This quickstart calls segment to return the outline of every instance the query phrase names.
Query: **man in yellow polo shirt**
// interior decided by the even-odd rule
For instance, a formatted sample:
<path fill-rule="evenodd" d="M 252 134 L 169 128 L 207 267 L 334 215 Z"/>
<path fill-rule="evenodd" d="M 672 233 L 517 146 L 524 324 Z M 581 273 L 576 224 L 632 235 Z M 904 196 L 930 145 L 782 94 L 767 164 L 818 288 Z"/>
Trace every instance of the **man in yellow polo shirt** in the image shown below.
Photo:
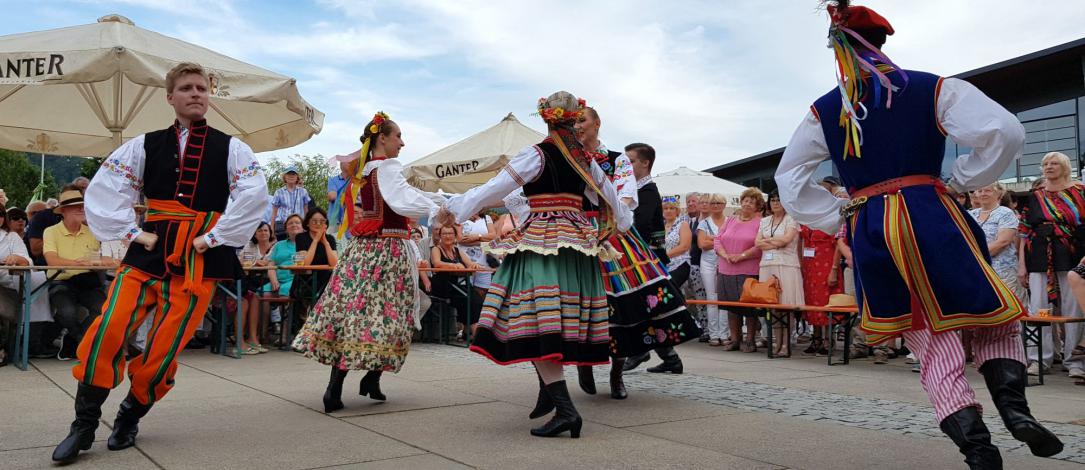
<path fill-rule="evenodd" d="M 99 314 L 106 297 L 101 271 L 73 270 L 49 271 L 49 276 L 54 279 L 49 289 L 50 302 L 54 310 L 54 320 L 67 331 L 58 358 L 64 360 L 74 357 L 76 347 L 89 326 Z M 76 190 L 67 190 L 60 195 L 60 205 L 53 210 L 62 216 L 61 222 L 46 229 L 43 234 L 43 254 L 49 266 L 72 266 L 117 265 L 115 260 L 100 258 L 100 245 L 86 224 L 82 194 Z"/>

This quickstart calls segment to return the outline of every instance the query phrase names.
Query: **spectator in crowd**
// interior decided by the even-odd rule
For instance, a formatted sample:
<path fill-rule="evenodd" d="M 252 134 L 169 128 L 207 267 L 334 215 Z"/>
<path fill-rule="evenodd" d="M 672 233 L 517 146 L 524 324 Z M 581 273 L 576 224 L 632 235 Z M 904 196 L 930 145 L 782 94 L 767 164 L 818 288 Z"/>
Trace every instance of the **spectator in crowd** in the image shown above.
<path fill-rule="evenodd" d="M 307 191 L 302 185 L 302 180 L 295 166 L 289 166 L 282 175 L 285 186 L 275 191 L 272 203 L 272 218 L 275 227 L 276 239 L 285 239 L 285 222 L 289 216 L 296 214 L 304 218 L 306 214 L 311 198 Z"/>
<path fill-rule="evenodd" d="M 840 254 L 837 245 L 836 234 L 830 234 L 803 225 L 800 229 L 800 235 L 802 255 L 800 261 L 803 282 L 804 304 L 814 306 L 827 306 L 831 294 L 841 292 Z M 810 344 L 803 354 L 828 354 L 827 346 L 830 332 L 826 329 L 830 320 L 825 312 L 804 312 L 805 320 L 814 328 Z"/>
<path fill-rule="evenodd" d="M 823 178 L 819 184 L 831 193 L 835 195 L 839 193 L 843 189 L 843 185 L 841 181 L 838 177 L 829 175 Z"/>
<path fill-rule="evenodd" d="M 307 266 L 326 266 L 334 268 L 338 260 L 336 248 L 336 242 L 333 236 L 327 233 L 328 219 L 325 211 L 317 207 L 310 211 L 303 219 L 303 225 L 304 231 L 294 238 L 297 253 L 305 255 L 300 265 Z M 307 305 L 322 293 L 332 274 L 331 270 L 320 270 L 302 275 L 292 287 L 292 295 L 303 303 Z M 309 276 L 316 276 L 315 290 L 311 289 L 313 285 Z"/>
<path fill-rule="evenodd" d="M 1027 240 L 1019 247 L 1018 274 L 1021 283 L 1029 287 L 1031 312 L 1054 308 L 1062 316 L 1075 317 L 1083 315 L 1068 285 L 1067 274 L 1085 254 L 1077 233 L 1082 229 L 1085 212 L 1085 188 L 1071 181 L 1071 168 L 1069 158 L 1061 152 L 1051 152 L 1044 156 L 1041 163 L 1045 184 L 1043 188 L 1032 192 L 1025 202 L 1020 230 Z M 1085 359 L 1070 360 L 1073 347 L 1080 341 L 1082 330 L 1080 322 L 1065 325 L 1063 366 L 1072 374 L 1079 376 L 1085 374 Z M 1054 344 L 1051 327 L 1043 327 L 1043 351 L 1039 356 L 1033 348 L 1029 350 L 1028 375 L 1039 375 L 1039 361 L 1049 368 L 1054 358 Z"/>
<path fill-rule="evenodd" d="M 726 197 L 722 194 L 717 193 L 703 195 L 702 206 L 706 206 L 705 216 L 699 223 L 697 227 L 697 244 L 701 251 L 701 264 L 699 272 L 705 291 L 705 299 L 710 300 L 718 300 L 717 282 L 718 272 L 718 257 L 713 247 L 714 240 L 725 220 L 724 213 L 726 206 Z M 721 309 L 714 305 L 705 306 L 706 318 L 706 333 L 709 337 L 709 346 L 722 346 L 724 341 L 730 338 L 726 309 L 721 314 Z"/>
<path fill-rule="evenodd" d="M 22 240 L 25 235 L 28 219 L 26 212 L 16 207 L 14 207 L 7 210 L 6 215 L 5 229 L 9 232 L 15 234 Z"/>
<path fill-rule="evenodd" d="M 242 353 L 248 355 L 265 353 L 269 350 L 261 344 L 258 329 L 261 309 L 260 298 L 262 294 L 262 281 L 265 273 L 259 271 L 246 276 L 244 283 L 246 287 L 244 296 L 240 306 L 243 312 L 248 337 L 245 341 L 245 348 Z M 270 257 L 275 240 L 270 224 L 261 221 L 249 242 L 238 254 L 244 268 L 270 266 Z"/>
<path fill-rule="evenodd" d="M 1000 204 L 1006 191 L 1001 184 L 995 183 L 972 192 L 980 206 L 969 211 L 970 215 L 976 220 L 984 234 L 991 260 L 991 266 L 999 277 L 1023 303 L 1028 300 L 1028 290 L 1021 285 L 1017 276 L 1018 258 L 1018 231 L 1020 223 L 1016 213 L 1012 209 Z"/>
<path fill-rule="evenodd" d="M 8 198 L 4 189 L 0 188 L 0 206 L 6 206 L 8 202 Z"/>
<path fill-rule="evenodd" d="M 267 198 L 267 205 L 266 203 L 264 214 L 262 218 L 262 222 L 268 223 L 270 225 L 274 224 L 272 218 L 274 205 L 273 204 L 275 199 L 273 195 L 268 195 Z"/>
<path fill-rule="evenodd" d="M 496 229 L 490 216 L 483 214 L 476 214 L 462 224 L 461 230 L 462 234 L 459 241 L 462 251 L 477 265 L 488 267 L 487 256 L 482 249 L 482 245 L 496 238 Z M 474 288 L 479 291 L 479 295 L 484 295 L 489 288 L 492 277 L 492 272 L 477 272 L 470 277 Z"/>
<path fill-rule="evenodd" d="M 75 187 L 81 193 L 85 193 L 90 183 L 90 178 L 80 176 L 72 180 L 71 185 Z"/>
<path fill-rule="evenodd" d="M 701 267 L 702 252 L 697 240 L 697 230 L 700 223 L 708 214 L 707 200 L 709 195 L 696 192 L 686 193 L 686 212 L 680 216 L 679 220 L 687 224 L 693 236 L 693 241 L 690 250 L 690 275 L 689 279 L 682 289 L 686 298 L 697 299 L 706 299 L 707 291 L 701 275 Z M 704 326 L 707 322 L 706 310 L 705 306 L 697 305 L 688 305 L 687 308 L 700 325 Z M 700 342 L 708 342 L 710 338 L 706 328 L 700 338 Z"/>
<path fill-rule="evenodd" d="M 303 220 L 300 215 L 295 214 L 288 217 L 285 222 L 286 237 L 277 241 L 273 246 L 269 257 L 271 266 L 282 267 L 294 265 L 297 252 L 295 240 L 298 235 L 304 231 Z M 276 294 L 283 297 L 289 296 L 291 291 L 294 278 L 294 271 L 283 269 L 268 270 L 269 283 L 263 287 L 262 291 Z M 271 320 L 274 325 L 275 333 L 279 333 L 281 317 L 280 318 L 278 309 L 271 314 Z"/>
<path fill-rule="evenodd" d="M 968 210 L 976 209 L 980 207 L 980 203 L 979 203 L 976 191 L 969 191 L 968 194 L 968 205 L 966 206 Z"/>
<path fill-rule="evenodd" d="M 33 217 L 29 219 L 29 224 L 27 229 L 26 238 L 30 254 L 35 265 L 45 265 L 47 264 L 42 252 L 43 240 L 43 234 L 46 228 L 53 226 L 61 221 L 61 216 L 53 210 L 60 204 L 55 199 L 51 199 L 45 203 L 49 210 L 42 210 L 35 213 Z M 73 183 L 63 187 L 61 193 L 74 190 L 79 192 L 78 186 Z"/>
<path fill-rule="evenodd" d="M 7 266 L 30 266 L 30 258 L 22 239 L 7 229 L 9 225 L 6 220 L 6 215 L 0 203 L 0 264 Z M 14 324 L 18 316 L 20 308 L 19 301 L 19 283 L 21 278 L 11 274 L 6 269 L 0 269 L 0 321 L 9 324 Z M 3 351 L 4 341 L 0 337 L 0 351 Z M 6 362 L 0 359 L 0 363 Z"/>
<path fill-rule="evenodd" d="M 754 245 L 762 252 L 759 273 L 759 280 L 764 282 L 776 277 L 781 289 L 779 303 L 789 305 L 803 305 L 805 302 L 798 248 L 799 240 L 799 226 L 785 211 L 780 203 L 779 194 L 775 191 L 769 195 L 770 214 L 761 219 Z M 784 328 L 777 326 L 773 332 L 779 343 L 773 346 L 775 355 L 790 355 L 790 339 Z M 789 330 L 794 332 L 794 316 L 788 313 Z"/>
<path fill-rule="evenodd" d="M 339 194 L 343 191 L 350 179 L 351 162 L 339 162 L 340 173 L 328 179 L 326 197 L 329 204 L 329 221 L 328 232 L 335 237 L 345 215 L 345 210 L 333 211 L 332 209 L 339 198 Z M 345 236 L 349 236 L 349 231 L 347 231 Z M 341 239 L 336 241 L 342 242 Z"/>
<path fill-rule="evenodd" d="M 28 204 L 25 211 L 26 215 L 28 221 L 32 219 L 38 212 L 48 209 L 46 202 L 38 200 L 34 200 Z"/>
<path fill-rule="evenodd" d="M 470 273 L 438 272 L 432 276 L 432 288 L 431 293 L 438 298 L 448 299 L 456 310 L 458 326 L 461 330 L 467 327 L 473 327 L 478 320 L 481 311 L 483 298 L 467 281 L 471 278 Z M 434 268 L 453 269 L 477 269 L 481 267 L 470 258 L 458 244 L 457 231 L 454 226 L 441 226 L 437 228 L 438 241 L 431 250 L 430 255 L 431 264 Z"/>
<path fill-rule="evenodd" d="M 743 285 L 746 279 L 759 277 L 761 251 L 755 244 L 761 221 L 761 215 L 764 205 L 764 195 L 758 188 L 750 187 L 740 195 L 740 211 L 727 219 L 714 240 L 714 249 L 718 257 L 718 297 L 724 301 L 738 301 L 741 296 Z M 759 319 L 750 312 L 746 312 L 741 309 L 731 309 L 728 314 L 731 342 L 724 345 L 726 350 L 732 351 L 740 349 L 744 352 L 756 352 L 757 347 L 755 339 L 760 327 Z M 746 341 L 742 342 L 742 318 L 746 319 Z"/>
<path fill-rule="evenodd" d="M 101 312 L 101 307 L 106 298 L 101 273 L 94 271 L 73 269 L 57 273 L 49 289 L 50 302 L 55 310 L 56 321 L 67 330 L 58 358 L 69 359 L 75 356 L 75 348 L 92 322 Z M 43 254 L 49 266 L 95 266 L 102 265 L 119 266 L 119 260 L 100 257 L 100 245 L 86 224 L 82 193 L 74 189 L 60 193 L 60 205 L 53 210 L 62 216 L 62 222 L 46 229 L 43 234 Z"/>
<path fill-rule="evenodd" d="M 692 244 L 692 233 L 688 225 L 679 219 L 681 210 L 678 196 L 664 196 L 662 202 L 665 230 L 665 248 L 669 261 L 667 265 L 667 269 L 675 286 L 680 289 L 689 280 L 691 271 L 689 250 Z"/>

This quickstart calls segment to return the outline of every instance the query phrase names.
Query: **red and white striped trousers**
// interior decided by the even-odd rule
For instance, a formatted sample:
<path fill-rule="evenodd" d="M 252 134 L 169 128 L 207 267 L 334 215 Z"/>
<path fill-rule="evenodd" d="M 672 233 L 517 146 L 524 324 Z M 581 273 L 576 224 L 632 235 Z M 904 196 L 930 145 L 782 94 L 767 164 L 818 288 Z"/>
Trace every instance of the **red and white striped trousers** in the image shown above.
<path fill-rule="evenodd" d="M 964 408 L 973 406 L 980 408 L 974 392 L 965 377 L 965 355 L 960 330 L 941 333 L 934 333 L 928 328 L 903 332 L 907 347 L 915 354 L 921 365 L 921 383 L 935 409 L 936 416 L 939 423 L 948 416 Z M 1025 364 L 1025 355 L 1020 334 L 1020 322 L 1013 321 L 1000 326 L 971 328 L 972 336 L 972 350 L 974 362 L 980 366 L 989 359 L 1003 358 L 1015 360 Z"/>

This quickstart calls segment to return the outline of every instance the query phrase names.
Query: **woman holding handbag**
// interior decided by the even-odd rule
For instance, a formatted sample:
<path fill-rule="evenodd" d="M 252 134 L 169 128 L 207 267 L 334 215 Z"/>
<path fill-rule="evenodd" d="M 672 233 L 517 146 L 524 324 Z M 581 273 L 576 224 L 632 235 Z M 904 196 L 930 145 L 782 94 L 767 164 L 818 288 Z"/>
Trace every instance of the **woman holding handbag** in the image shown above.
<path fill-rule="evenodd" d="M 778 303 L 788 305 L 801 305 L 805 303 L 801 270 L 798 250 L 799 226 L 785 211 L 780 203 L 779 194 L 774 191 L 769 197 L 770 215 L 761 219 L 754 245 L 761 250 L 759 281 L 766 282 L 775 278 L 780 288 Z M 784 327 L 775 326 L 773 333 L 780 343 L 772 346 L 774 355 L 789 355 L 791 338 L 787 337 Z M 794 316 L 789 315 L 790 330 L 794 331 Z"/>
<path fill-rule="evenodd" d="M 717 292 L 721 301 L 740 301 L 745 280 L 757 278 L 759 274 L 761 251 L 755 244 L 761 221 L 760 215 L 764 204 L 764 195 L 758 188 L 750 187 L 741 194 L 739 211 L 725 221 L 714 241 L 714 250 L 718 256 L 717 265 Z M 724 345 L 727 351 L 741 350 L 745 352 L 756 352 L 757 348 L 755 339 L 760 327 L 760 321 L 747 309 L 731 309 L 728 313 L 728 323 L 731 341 Z M 742 317 L 747 319 L 746 341 L 742 343 Z"/>

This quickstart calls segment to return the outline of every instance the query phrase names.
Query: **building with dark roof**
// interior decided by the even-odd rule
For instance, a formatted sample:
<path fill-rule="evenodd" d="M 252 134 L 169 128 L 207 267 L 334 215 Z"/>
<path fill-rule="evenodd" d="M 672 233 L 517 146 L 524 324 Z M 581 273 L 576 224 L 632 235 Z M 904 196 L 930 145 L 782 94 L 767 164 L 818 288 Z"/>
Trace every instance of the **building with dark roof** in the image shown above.
<path fill-rule="evenodd" d="M 1075 179 L 1080 177 L 1082 165 L 1085 160 L 1085 75 L 1085 38 L 952 76 L 970 82 L 990 97 L 1015 114 L 1026 129 L 1026 143 L 1022 156 L 1007 169 L 1000 180 L 1014 190 L 1027 189 L 1030 183 L 1040 175 L 1040 161 L 1044 154 L 1055 151 L 1061 152 L 1070 157 Z M 704 170 L 720 177 L 748 186 L 756 186 L 766 191 L 775 189 L 774 172 L 780 161 L 785 148 L 782 147 Z M 957 145 L 947 138 L 943 172 L 947 175 L 957 155 L 967 154 L 971 149 Z M 831 162 L 827 161 L 820 166 L 817 174 L 825 176 L 833 173 Z"/>

